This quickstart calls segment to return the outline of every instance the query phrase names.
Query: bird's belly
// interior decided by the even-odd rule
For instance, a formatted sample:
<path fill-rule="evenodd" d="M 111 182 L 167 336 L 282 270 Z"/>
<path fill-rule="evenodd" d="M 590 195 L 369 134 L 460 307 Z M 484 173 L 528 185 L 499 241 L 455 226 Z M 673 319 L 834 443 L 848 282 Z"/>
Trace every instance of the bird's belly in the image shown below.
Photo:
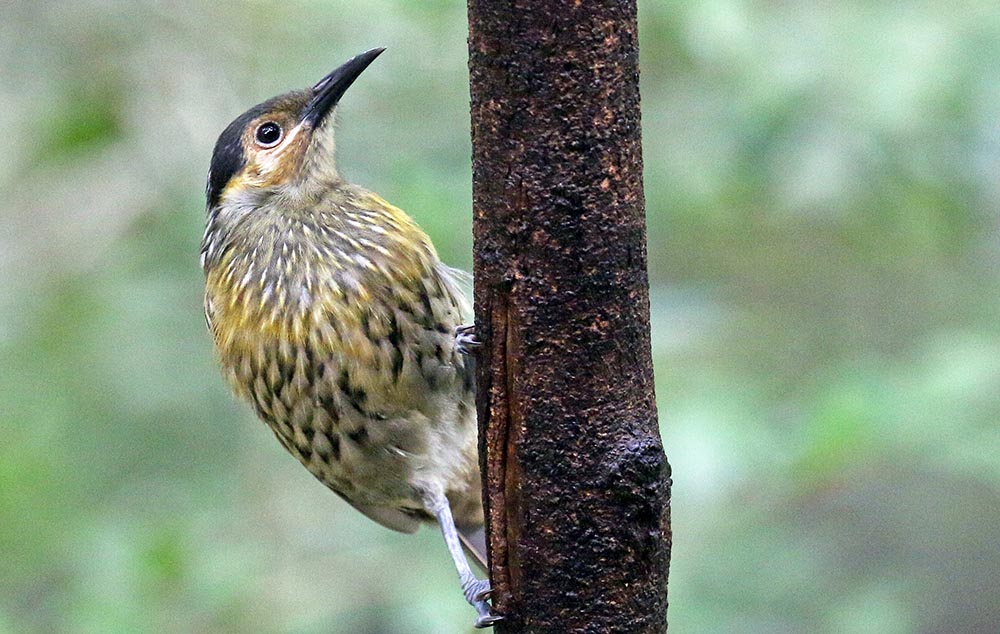
<path fill-rule="evenodd" d="M 326 427 L 316 423 L 329 417 L 325 409 L 314 407 L 311 412 L 307 406 L 286 419 L 275 417 L 265 419 L 283 446 L 305 466 L 313 475 L 330 488 L 356 503 L 370 505 L 419 508 L 422 504 L 412 485 L 412 473 L 422 456 L 399 448 L 403 444 L 400 430 L 411 437 L 420 424 L 417 420 L 402 419 L 375 421 L 350 414 L 341 414 L 338 425 Z"/>
<path fill-rule="evenodd" d="M 405 346 L 403 352 L 375 341 L 359 341 L 333 350 L 316 341 L 290 341 L 272 334 L 263 338 L 261 333 L 233 333 L 226 340 L 266 342 L 254 346 L 240 345 L 220 350 L 224 368 L 235 389 L 248 399 L 285 448 L 297 458 L 317 479 L 355 504 L 416 509 L 422 508 L 421 479 L 434 478 L 452 482 L 457 472 L 477 492 L 474 413 L 471 408 L 471 392 L 464 389 L 453 365 L 432 355 L 437 346 Z"/>
<path fill-rule="evenodd" d="M 399 505 L 413 498 L 410 474 L 425 451 L 426 441 L 423 437 L 431 428 L 424 414 L 417 410 L 392 411 L 378 404 L 388 402 L 389 396 L 365 379 L 371 372 L 340 354 L 318 359 L 309 349 L 300 349 L 293 359 L 282 359 L 280 354 L 258 362 L 240 362 L 232 369 L 235 375 L 247 370 L 251 376 L 236 377 L 235 383 L 250 386 L 246 391 L 258 414 L 271 428 L 283 446 L 327 486 L 358 503 Z"/>
<path fill-rule="evenodd" d="M 453 315 L 422 310 L 423 302 L 333 301 L 306 305 L 302 312 L 274 311 L 271 305 L 251 293 L 238 301 L 230 301 L 238 295 L 220 283 L 210 283 L 205 306 L 226 375 L 236 392 L 248 400 L 286 448 L 322 482 L 357 505 L 422 508 L 421 488 L 468 489 L 478 495 L 478 470 L 472 388 L 463 358 L 455 352 Z M 281 288 L 294 287 L 286 281 Z"/>

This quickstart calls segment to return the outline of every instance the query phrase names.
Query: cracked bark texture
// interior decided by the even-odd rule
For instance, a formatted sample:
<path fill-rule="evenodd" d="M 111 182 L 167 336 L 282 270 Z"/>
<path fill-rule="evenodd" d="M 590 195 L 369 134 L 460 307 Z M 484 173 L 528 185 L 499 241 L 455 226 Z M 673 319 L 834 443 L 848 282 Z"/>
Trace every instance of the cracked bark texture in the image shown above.
<path fill-rule="evenodd" d="M 649 307 L 640 130 L 636 9 L 634 0 L 469 0 L 476 324 L 483 346 L 477 371 L 481 450 L 494 607 L 508 618 L 495 628 L 501 633 L 652 633 L 666 630 L 667 581 L 671 541 L 669 513 L 670 471 L 658 432 L 649 333 Z"/>

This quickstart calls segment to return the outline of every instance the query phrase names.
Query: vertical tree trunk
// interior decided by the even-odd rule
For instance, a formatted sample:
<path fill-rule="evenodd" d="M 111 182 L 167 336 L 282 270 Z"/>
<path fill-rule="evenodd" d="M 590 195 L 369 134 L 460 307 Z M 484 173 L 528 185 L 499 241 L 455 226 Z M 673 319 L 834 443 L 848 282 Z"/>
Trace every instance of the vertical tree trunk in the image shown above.
<path fill-rule="evenodd" d="M 494 604 L 508 618 L 496 628 L 502 633 L 653 633 L 666 629 L 667 579 L 671 541 L 669 518 L 670 473 L 658 432 L 651 361 L 639 107 L 636 0 L 469 0 L 473 155 L 476 316 L 478 334 L 484 341 L 477 378 Z"/>

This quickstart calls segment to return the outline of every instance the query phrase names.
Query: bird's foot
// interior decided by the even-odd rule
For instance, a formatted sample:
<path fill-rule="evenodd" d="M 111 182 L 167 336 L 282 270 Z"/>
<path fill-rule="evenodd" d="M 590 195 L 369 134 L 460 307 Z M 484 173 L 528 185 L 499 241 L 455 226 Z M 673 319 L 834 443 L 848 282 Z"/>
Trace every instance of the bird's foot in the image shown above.
<path fill-rule="evenodd" d="M 475 330 L 475 325 L 470 324 L 460 326 L 455 329 L 456 344 L 458 351 L 462 354 L 468 355 L 472 354 L 482 346 L 482 342 L 476 337 Z"/>
<path fill-rule="evenodd" d="M 484 615 L 480 615 L 473 624 L 476 629 L 483 629 L 488 628 L 499 622 L 504 620 L 504 617 L 500 615 L 488 614 Z"/>
<path fill-rule="evenodd" d="M 492 590 L 488 580 L 484 579 L 473 579 L 462 586 L 465 598 L 471 604 L 484 601 L 490 597 Z"/>
<path fill-rule="evenodd" d="M 482 629 L 490 627 L 499 621 L 503 620 L 503 616 L 492 613 L 491 607 L 487 601 L 493 591 L 488 580 L 475 579 L 470 582 L 463 585 L 463 592 L 467 600 L 476 610 L 478 615 L 474 624 L 475 628 Z"/>

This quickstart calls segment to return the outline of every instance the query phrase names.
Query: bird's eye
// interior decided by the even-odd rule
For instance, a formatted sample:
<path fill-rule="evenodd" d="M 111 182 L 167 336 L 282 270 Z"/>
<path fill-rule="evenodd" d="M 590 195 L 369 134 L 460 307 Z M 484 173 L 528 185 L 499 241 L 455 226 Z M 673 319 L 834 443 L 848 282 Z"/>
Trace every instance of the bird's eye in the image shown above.
<path fill-rule="evenodd" d="M 259 145 L 266 147 L 271 147 L 277 144 L 280 140 L 282 136 L 282 129 L 276 122 L 268 121 L 258 126 L 255 133 L 255 137 Z"/>

